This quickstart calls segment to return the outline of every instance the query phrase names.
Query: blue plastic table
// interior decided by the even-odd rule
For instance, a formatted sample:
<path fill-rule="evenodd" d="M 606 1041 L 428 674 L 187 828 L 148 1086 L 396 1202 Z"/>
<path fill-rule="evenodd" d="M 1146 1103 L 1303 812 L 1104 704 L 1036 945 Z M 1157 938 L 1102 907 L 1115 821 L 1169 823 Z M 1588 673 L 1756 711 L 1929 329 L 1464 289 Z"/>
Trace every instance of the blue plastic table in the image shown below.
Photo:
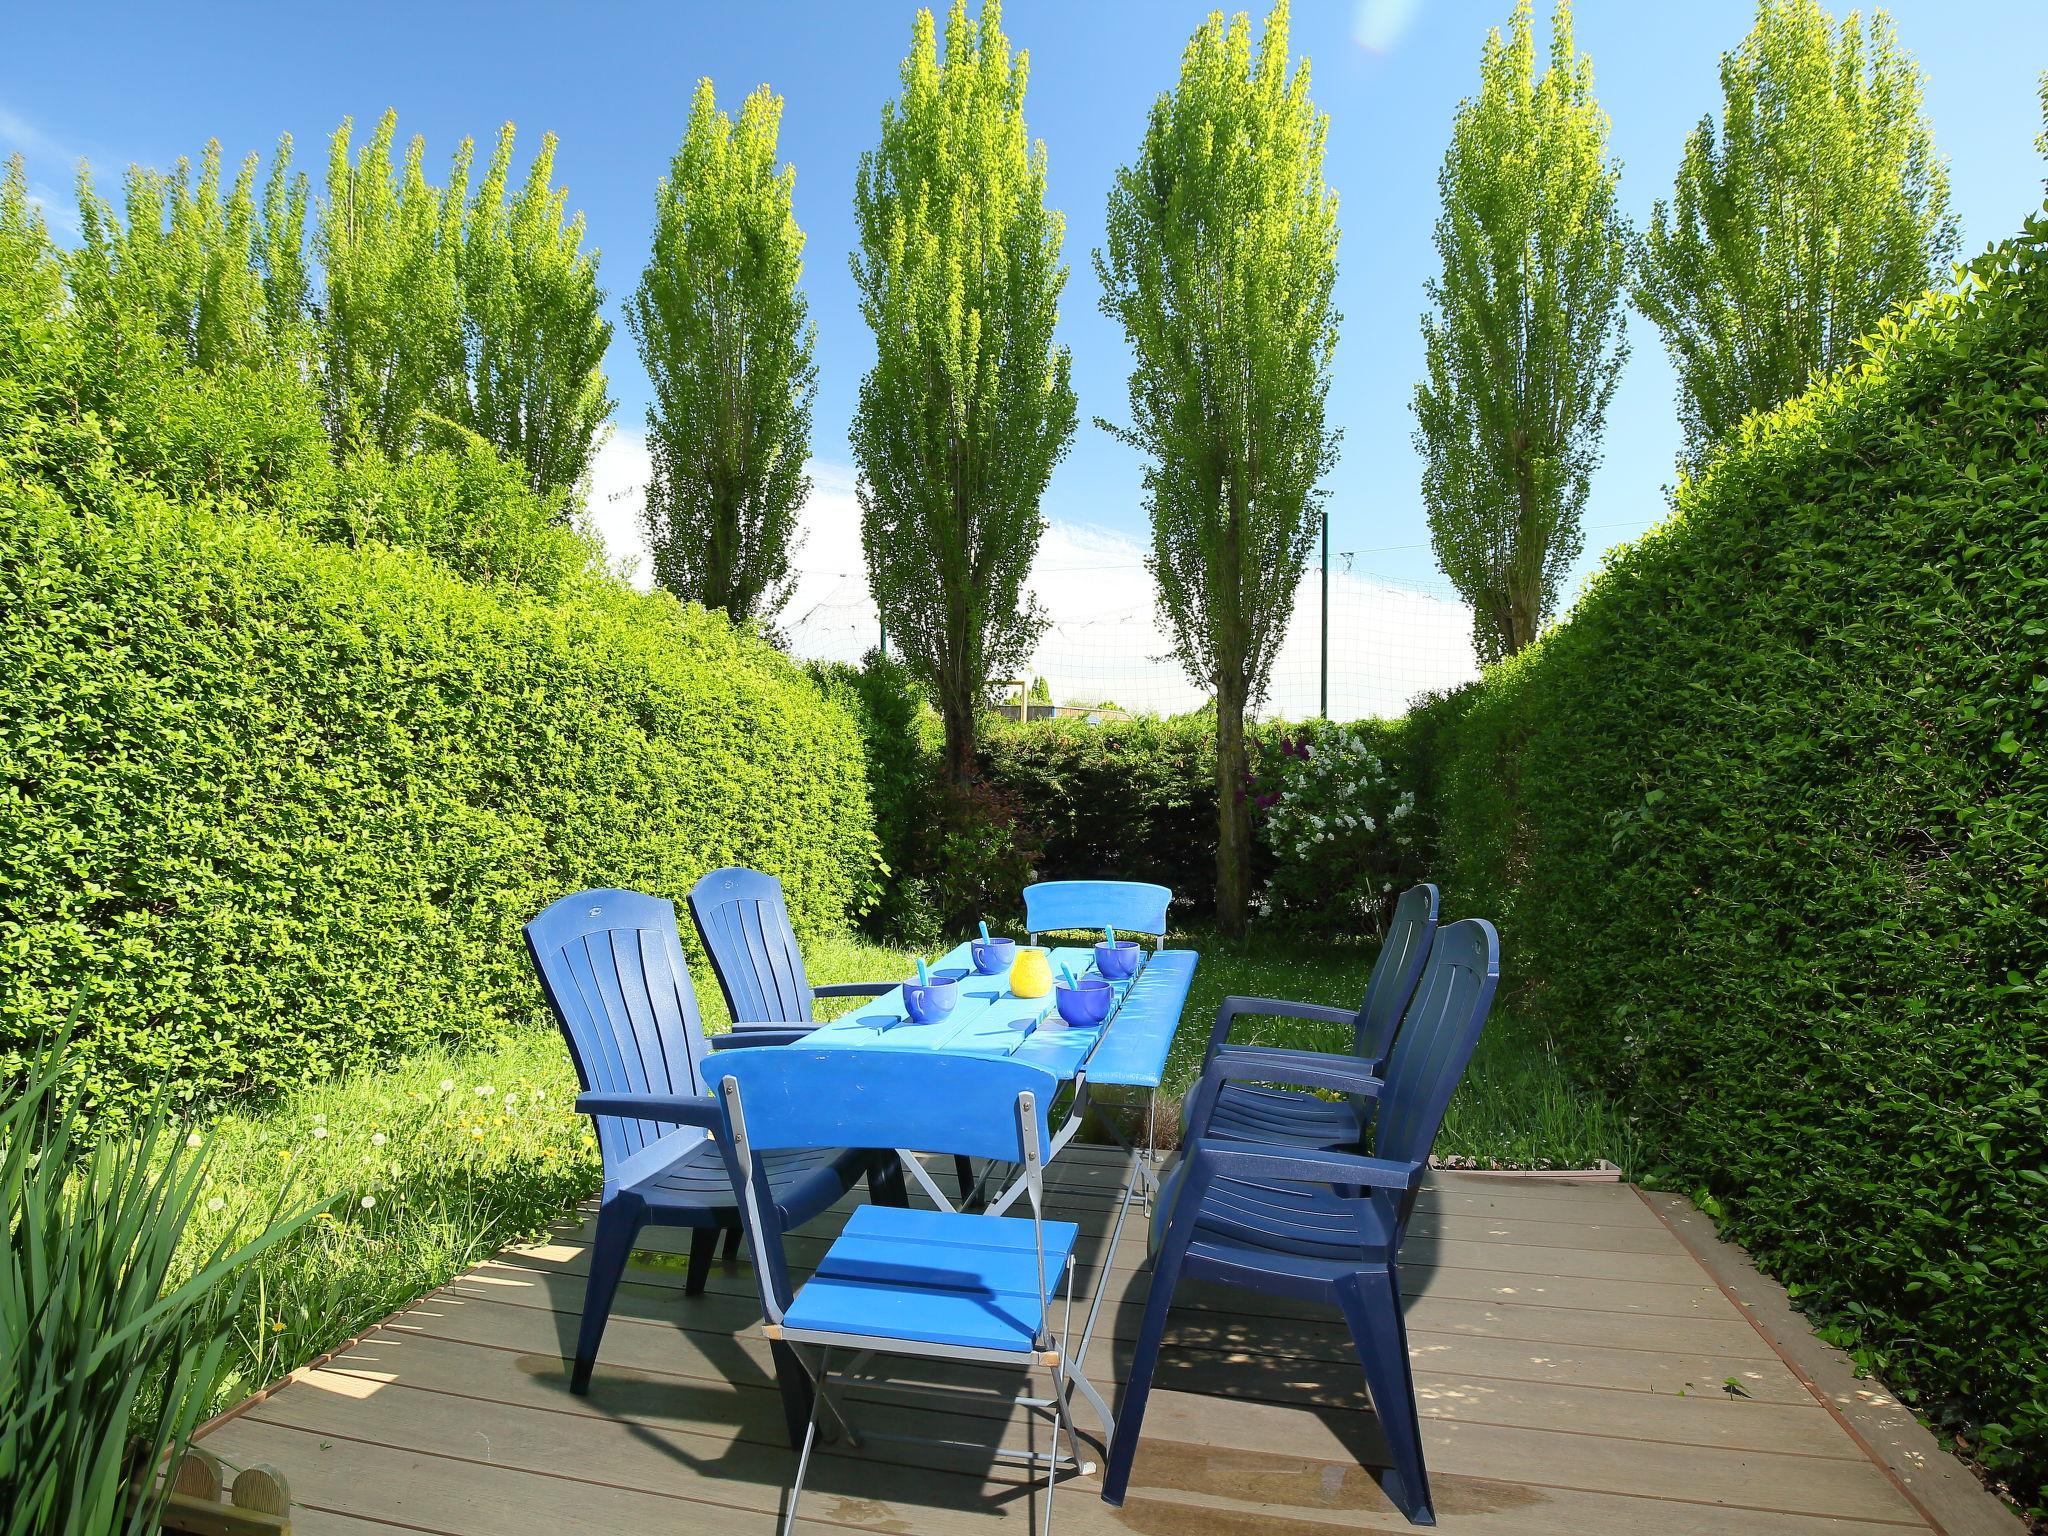
<path fill-rule="evenodd" d="M 910 1021 L 898 987 L 815 1029 L 802 1043 L 811 1047 L 929 1050 L 1010 1057 L 1043 1066 L 1074 1086 L 1067 1117 L 1051 1142 L 1055 1157 L 1079 1130 L 1090 1087 L 1113 1086 L 1157 1091 L 1199 956 L 1189 949 L 1161 949 L 1143 955 L 1137 977 L 1114 984 L 1119 996 L 1108 1018 L 1099 1026 L 1069 1027 L 1060 1019 L 1053 997 L 1021 999 L 1007 989 L 1007 972 L 985 977 L 973 972 L 970 946 L 964 943 L 944 956 L 930 974 L 959 979 L 959 998 L 953 1011 L 941 1020 L 922 1024 Z M 1148 1196 L 1157 1184 L 1148 1151 L 1129 1142 L 1104 1118 L 1130 1155 L 1130 1168 L 1116 1224 L 1119 1231 L 1133 1194 L 1142 1187 Z M 1054 948 L 1049 956 L 1055 977 L 1066 964 L 1076 976 L 1096 974 L 1092 948 Z M 904 1167 L 944 1209 L 952 1206 L 908 1149 L 903 1152 Z M 990 1213 L 999 1214 L 1020 1196 L 1019 1182 L 990 1204 Z"/>

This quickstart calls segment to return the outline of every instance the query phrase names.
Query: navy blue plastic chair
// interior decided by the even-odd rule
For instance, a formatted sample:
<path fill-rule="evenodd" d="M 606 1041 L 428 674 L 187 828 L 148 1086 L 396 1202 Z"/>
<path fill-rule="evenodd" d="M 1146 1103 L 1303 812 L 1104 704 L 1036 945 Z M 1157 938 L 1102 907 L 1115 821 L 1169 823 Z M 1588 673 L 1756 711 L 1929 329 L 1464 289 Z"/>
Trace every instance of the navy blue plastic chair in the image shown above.
<path fill-rule="evenodd" d="M 1378 1100 L 1370 1155 L 1300 1147 L 1272 1147 L 1210 1137 L 1207 1122 L 1223 1086 L 1241 1069 L 1225 1055 L 1212 1062 L 1198 1086 L 1188 1147 L 1161 1190 L 1164 1225 L 1102 1497 L 1114 1506 L 1124 1499 L 1173 1293 L 1183 1279 L 1217 1282 L 1295 1299 L 1336 1305 L 1350 1329 L 1392 1459 L 1384 1489 L 1413 1524 L 1434 1524 L 1413 1388 L 1396 1261 L 1436 1133 L 1485 1023 L 1499 981 L 1499 942 L 1490 922 L 1471 918 L 1442 928 L 1381 1079 L 1343 1057 L 1309 1057 L 1290 1066 L 1287 1077 L 1300 1085 L 1363 1094 Z"/>
<path fill-rule="evenodd" d="M 548 1001 L 566 1038 L 582 1089 L 576 1108 L 592 1116 L 603 1163 L 604 1183 L 571 1379 L 571 1391 L 585 1394 L 611 1304 L 640 1227 L 651 1222 L 693 1228 L 685 1294 L 701 1294 L 721 1230 L 736 1240 L 743 1223 L 712 1134 L 719 1112 L 705 1090 L 706 1043 L 672 903 L 634 891 L 588 890 L 556 901 L 526 925 L 525 936 Z M 777 1158 L 770 1173 L 776 1200 L 792 1226 L 832 1206 L 865 1174 L 875 1198 L 904 1201 L 901 1173 L 893 1154 L 826 1148 Z"/>
<path fill-rule="evenodd" d="M 1326 1060 L 1328 1053 L 1229 1044 L 1230 1027 L 1241 1016 L 1282 1017 L 1353 1026 L 1351 1059 L 1368 1072 L 1377 1073 L 1389 1052 L 1430 953 L 1438 922 L 1439 894 L 1434 884 L 1421 883 L 1405 892 L 1398 900 L 1357 1011 L 1263 998 L 1226 997 L 1219 1008 L 1203 1064 L 1204 1070 L 1221 1055 L 1231 1057 L 1234 1066 L 1272 1065 L 1271 1074 L 1251 1073 L 1262 1082 L 1285 1081 L 1292 1062 Z M 1249 1081 L 1227 1080 L 1219 1092 L 1206 1134 L 1265 1143 L 1350 1150 L 1360 1146 L 1373 1117 L 1373 1100 L 1356 1093 L 1335 1101 L 1296 1089 L 1265 1087 Z M 1194 1102 L 1190 1098 L 1183 1110 L 1183 1139 Z"/>
<path fill-rule="evenodd" d="M 1163 946 L 1172 894 L 1169 888 L 1154 883 L 1100 880 L 1042 881 L 1023 888 L 1027 931 L 1033 944 L 1040 933 L 1116 928 L 1119 932 L 1148 935 Z"/>
<path fill-rule="evenodd" d="M 1050 1450 L 997 1450 L 996 1457 L 1047 1471 L 1045 1530 L 1060 1471 L 1085 1472 L 1069 1403 L 1075 1392 L 1089 1401 L 1113 1439 L 1110 1409 L 1084 1375 L 1087 1338 L 1071 1338 L 1076 1225 L 1044 1218 L 1042 1165 L 1051 1150 L 1046 1116 L 1061 1083 L 1048 1069 L 1016 1060 L 932 1052 L 796 1047 L 722 1055 L 711 1067 L 733 1193 L 743 1208 L 771 1342 L 795 1356 L 803 1376 L 782 1372 L 787 1412 L 793 1387 L 802 1389 L 802 1448 L 781 1530 L 793 1527 L 821 1410 L 830 1411 L 856 1447 L 863 1442 L 834 1386 L 857 1385 L 865 1400 L 889 1385 L 868 1368 L 873 1356 L 908 1356 L 1050 1372 L 1051 1395 L 1016 1399 L 1051 1422 Z M 819 1144 L 894 1140 L 1021 1165 L 1029 1218 L 866 1206 L 857 1208 L 807 1280 L 794 1285 L 781 1243 L 789 1224 L 774 1186 L 774 1161 Z M 874 1439 L 959 1446 L 962 1442 L 875 1432 Z M 903 1390 L 927 1398 L 933 1388 L 922 1382 Z"/>
<path fill-rule="evenodd" d="M 877 997 L 899 984 L 888 981 L 811 986 L 778 878 L 745 867 L 724 867 L 705 874 L 686 895 L 689 912 L 710 959 L 733 1024 L 733 1032 L 761 1044 L 781 1044 L 803 1038 L 816 1028 L 815 999 Z M 956 1158 L 956 1176 L 963 1199 L 969 1197 L 975 1182 L 970 1161 Z"/>

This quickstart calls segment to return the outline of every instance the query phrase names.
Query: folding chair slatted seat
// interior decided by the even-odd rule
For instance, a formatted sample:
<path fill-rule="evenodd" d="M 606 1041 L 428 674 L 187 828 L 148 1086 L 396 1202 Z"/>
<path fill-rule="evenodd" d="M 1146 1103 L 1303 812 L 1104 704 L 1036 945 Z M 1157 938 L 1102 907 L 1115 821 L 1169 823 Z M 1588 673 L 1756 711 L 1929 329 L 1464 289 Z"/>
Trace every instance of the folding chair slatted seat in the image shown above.
<path fill-rule="evenodd" d="M 1435 1523 L 1415 1402 L 1396 1260 L 1434 1138 L 1486 1020 L 1499 980 L 1499 945 L 1491 924 L 1470 918 L 1440 930 L 1381 1079 L 1346 1057 L 1299 1053 L 1282 1080 L 1375 1098 L 1371 1155 L 1212 1137 L 1208 1125 L 1223 1086 L 1241 1071 L 1270 1077 L 1276 1064 L 1218 1053 L 1195 1091 L 1188 1140 L 1180 1161 L 1162 1183 L 1152 1277 L 1102 1495 L 1113 1506 L 1124 1501 L 1175 1287 L 1185 1278 L 1336 1306 L 1351 1331 L 1391 1458 L 1384 1489 L 1413 1524 Z"/>
<path fill-rule="evenodd" d="M 818 1027 L 814 1012 L 817 998 L 868 998 L 883 995 L 899 983 L 887 981 L 811 985 L 780 882 L 772 875 L 742 867 L 724 867 L 705 874 L 687 894 L 687 905 L 720 986 L 735 1033 L 760 1044 L 781 1044 L 803 1038 Z M 974 1186 L 974 1174 L 968 1159 L 956 1159 L 956 1177 L 964 1198 Z"/>
<path fill-rule="evenodd" d="M 1051 1372 L 1050 1396 L 1018 1395 L 1018 1403 L 1052 1421 L 1050 1450 L 997 1450 L 997 1457 L 1046 1470 L 1045 1530 L 1060 1472 L 1093 1470 L 1081 1460 L 1069 1399 L 1080 1394 L 1101 1420 L 1106 1440 L 1115 1432 L 1108 1405 L 1084 1375 L 1088 1338 L 1071 1336 L 1077 1226 L 1043 1216 L 1042 1164 L 1051 1147 L 1046 1115 L 1060 1081 L 1048 1069 L 1004 1058 L 871 1049 L 822 1050 L 796 1045 L 773 1051 L 729 1053 L 713 1065 L 728 1171 L 748 1227 L 770 1340 L 794 1354 L 803 1374 L 781 1373 L 791 1425 L 799 1420 L 786 1395 L 803 1392 L 801 1451 L 781 1530 L 793 1528 L 821 1411 L 829 1412 L 857 1447 L 863 1438 L 833 1389 L 852 1381 L 867 1397 L 889 1386 L 865 1367 L 878 1355 L 965 1361 Z M 784 1224 L 767 1187 L 766 1156 L 817 1142 L 885 1140 L 892 1134 L 931 1150 L 1015 1163 L 1023 1168 L 1029 1218 L 865 1206 L 855 1212 L 807 1281 L 793 1285 L 782 1246 Z M 923 1443 L 913 1436 L 874 1433 L 871 1438 Z"/>
<path fill-rule="evenodd" d="M 723 1159 L 711 1137 L 718 1111 L 703 1089 L 707 1045 L 671 902 L 640 893 L 606 888 L 582 892 L 552 904 L 525 926 L 525 936 L 547 1000 L 567 1041 L 583 1091 L 576 1107 L 593 1118 L 604 1170 L 604 1184 L 571 1379 L 572 1392 L 586 1393 L 606 1320 L 637 1234 L 646 1223 L 693 1229 L 685 1292 L 702 1293 L 720 1233 L 726 1233 L 728 1257 L 735 1251 L 742 1221 Z M 776 1153 L 763 1168 L 772 1197 L 792 1226 L 832 1206 L 865 1175 L 876 1198 L 903 1201 L 901 1173 L 892 1154 L 820 1146 Z M 753 1043 L 726 1035 L 718 1043 Z"/>
<path fill-rule="evenodd" d="M 1430 953 L 1438 919 L 1438 890 L 1425 882 L 1406 891 L 1398 902 L 1356 1013 L 1316 1005 L 1261 998 L 1226 997 L 1219 1007 L 1203 1067 L 1224 1056 L 1243 1067 L 1266 1062 L 1274 1071 L 1251 1076 L 1284 1082 L 1292 1065 L 1327 1054 L 1229 1043 L 1231 1024 L 1244 1017 L 1285 1017 L 1353 1027 L 1352 1058 L 1367 1072 L 1377 1072 L 1387 1056 Z M 1232 1078 L 1221 1086 L 1209 1125 L 1209 1136 L 1273 1144 L 1345 1150 L 1360 1146 L 1373 1114 L 1372 1100 L 1356 1095 L 1334 1100 L 1296 1089 L 1267 1087 L 1256 1082 Z M 1183 1134 L 1193 1105 L 1192 1096 L 1183 1109 Z"/>

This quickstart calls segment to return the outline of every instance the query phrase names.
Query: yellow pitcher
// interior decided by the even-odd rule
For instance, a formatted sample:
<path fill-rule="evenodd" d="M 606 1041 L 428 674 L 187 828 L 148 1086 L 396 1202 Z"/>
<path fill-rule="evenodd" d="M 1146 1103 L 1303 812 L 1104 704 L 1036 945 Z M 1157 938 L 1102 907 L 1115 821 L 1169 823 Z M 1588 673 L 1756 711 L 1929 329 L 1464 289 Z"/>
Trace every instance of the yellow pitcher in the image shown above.
<path fill-rule="evenodd" d="M 1049 962 L 1049 953 L 1045 948 L 1025 946 L 1018 949 L 1010 972 L 1009 987 L 1013 994 L 1022 998 L 1033 998 L 1045 996 L 1050 992 L 1053 978 Z"/>

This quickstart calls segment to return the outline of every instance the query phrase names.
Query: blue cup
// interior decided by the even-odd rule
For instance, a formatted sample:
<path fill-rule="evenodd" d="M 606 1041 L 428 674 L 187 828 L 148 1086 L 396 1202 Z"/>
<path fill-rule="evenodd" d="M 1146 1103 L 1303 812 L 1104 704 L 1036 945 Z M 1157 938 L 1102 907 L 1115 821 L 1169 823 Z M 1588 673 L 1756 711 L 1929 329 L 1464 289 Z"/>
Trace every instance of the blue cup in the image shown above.
<path fill-rule="evenodd" d="M 1108 982 L 1096 977 L 1083 977 L 1073 987 L 1061 982 L 1054 992 L 1059 1015 L 1068 1025 L 1082 1027 L 1098 1025 L 1108 1016 L 1115 997 L 1115 990 Z"/>
<path fill-rule="evenodd" d="M 1119 940 L 1114 943 L 1098 943 L 1094 949 L 1096 967 L 1104 977 L 1114 980 L 1126 979 L 1134 975 L 1138 967 L 1141 947 L 1134 941 Z"/>
<path fill-rule="evenodd" d="M 972 962 L 976 972 L 983 975 L 994 975 L 1007 972 L 1014 962 L 1016 947 L 1014 940 L 1006 937 L 992 937 L 986 941 L 976 940 L 971 945 Z"/>
<path fill-rule="evenodd" d="M 928 984 L 921 985 L 914 980 L 907 981 L 901 986 L 905 1009 L 912 1023 L 929 1023 L 942 1018 L 951 1012 L 955 1004 L 958 987 L 957 981 L 950 978 L 942 979 L 934 977 Z"/>

